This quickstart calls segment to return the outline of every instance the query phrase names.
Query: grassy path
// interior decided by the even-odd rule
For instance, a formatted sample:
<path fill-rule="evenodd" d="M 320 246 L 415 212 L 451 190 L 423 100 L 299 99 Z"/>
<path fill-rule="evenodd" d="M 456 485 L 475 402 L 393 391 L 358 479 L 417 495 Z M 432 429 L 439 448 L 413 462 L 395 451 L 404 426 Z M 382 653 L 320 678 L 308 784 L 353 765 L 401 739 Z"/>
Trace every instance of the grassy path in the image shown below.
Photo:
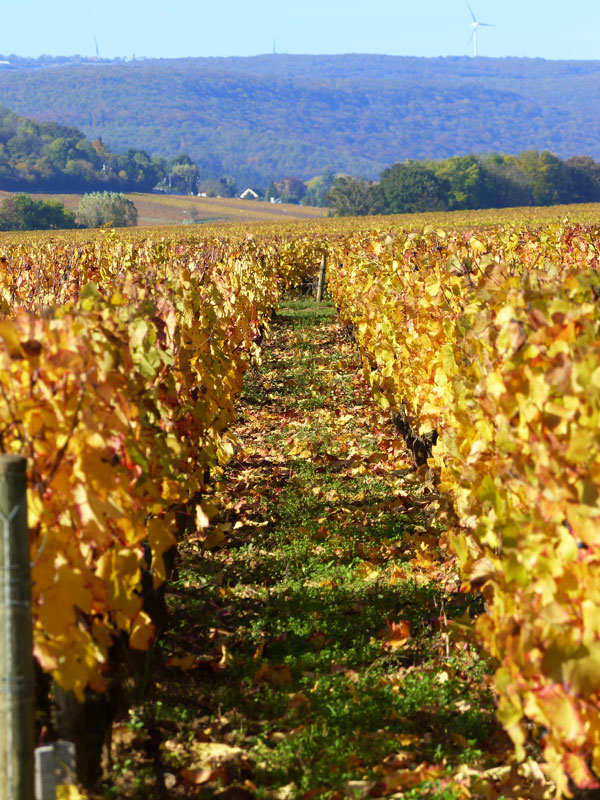
<path fill-rule="evenodd" d="M 271 798 L 275 800 L 380 796 L 468 798 L 473 773 L 498 764 L 507 753 L 507 742 L 495 723 L 487 669 L 472 646 L 455 638 L 450 620 L 467 613 L 470 599 L 459 591 L 459 582 L 438 548 L 437 501 L 433 489 L 412 477 L 411 464 L 386 415 L 375 409 L 361 375 L 358 357 L 330 307 L 297 300 L 283 306 L 263 350 L 262 364 L 249 370 L 238 426 L 239 450 L 214 487 L 223 511 L 206 533 L 191 535 L 181 546 L 180 576 L 169 598 L 173 622 L 162 644 L 167 658 L 152 708 L 163 740 L 161 750 L 169 797 Z M 131 797 L 152 797 L 141 767 L 120 788 Z M 131 722 L 121 740 L 121 762 L 136 733 Z"/>

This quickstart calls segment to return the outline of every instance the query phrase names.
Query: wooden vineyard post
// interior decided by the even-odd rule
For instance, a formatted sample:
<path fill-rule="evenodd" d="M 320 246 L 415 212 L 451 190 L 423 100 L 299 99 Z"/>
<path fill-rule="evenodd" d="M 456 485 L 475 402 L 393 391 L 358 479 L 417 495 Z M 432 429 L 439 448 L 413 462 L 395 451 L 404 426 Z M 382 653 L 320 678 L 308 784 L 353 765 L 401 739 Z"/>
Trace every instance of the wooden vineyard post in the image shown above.
<path fill-rule="evenodd" d="M 26 489 L 26 459 L 16 455 L 0 455 L 0 520 L 2 527 L 2 541 L 0 545 L 0 774 L 1 796 L 7 800 L 34 800 L 34 686 L 29 539 L 27 520 Z"/>
<path fill-rule="evenodd" d="M 319 276 L 318 281 L 316 299 L 317 303 L 321 303 L 323 294 L 324 286 L 326 263 L 326 256 L 327 255 L 323 254 L 321 261 Z"/>

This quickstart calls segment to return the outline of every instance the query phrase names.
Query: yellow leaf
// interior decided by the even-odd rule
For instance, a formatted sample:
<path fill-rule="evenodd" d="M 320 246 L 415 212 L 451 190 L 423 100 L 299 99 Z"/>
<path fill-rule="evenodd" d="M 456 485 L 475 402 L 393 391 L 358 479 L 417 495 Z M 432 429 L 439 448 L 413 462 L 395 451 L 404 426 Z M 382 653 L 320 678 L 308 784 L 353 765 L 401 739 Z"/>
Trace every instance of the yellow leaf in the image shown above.
<path fill-rule="evenodd" d="M 218 509 L 214 504 L 205 501 L 196 506 L 196 524 L 198 529 L 202 529 L 208 527 L 210 524 L 210 520 L 218 513 Z"/>
<path fill-rule="evenodd" d="M 401 581 L 406 581 L 406 574 L 403 568 L 399 564 L 394 564 L 390 571 L 390 575 L 389 582 L 391 586 Z"/>
<path fill-rule="evenodd" d="M 480 241 L 474 237 L 470 237 L 469 244 L 474 253 L 479 254 L 485 252 L 486 246 Z"/>
<path fill-rule="evenodd" d="M 356 576 L 366 581 L 372 580 L 378 577 L 378 571 L 372 563 L 364 560 L 361 564 L 359 564 L 355 571 Z"/>
<path fill-rule="evenodd" d="M 151 619 L 146 612 L 140 611 L 136 616 L 132 625 L 129 641 L 130 647 L 135 650 L 147 650 L 155 635 L 155 629 Z"/>
<path fill-rule="evenodd" d="M 180 669 L 183 671 L 187 671 L 193 669 L 197 666 L 197 661 L 196 656 L 190 654 L 190 655 L 179 657 L 174 656 L 169 658 L 164 664 L 168 667 L 172 667 Z"/>
<path fill-rule="evenodd" d="M 501 376 L 498 371 L 494 371 L 488 375 L 486 382 L 487 386 L 487 390 L 493 397 L 498 398 L 507 391 Z"/>
<path fill-rule="evenodd" d="M 2 339 L 8 353 L 11 358 L 23 358 L 23 351 L 21 345 L 19 333 L 13 321 L 3 320 L 0 323 L 0 339 Z"/>
<path fill-rule="evenodd" d="M 60 784 L 55 787 L 56 800 L 86 800 L 86 795 L 80 793 L 77 787 L 73 785 Z"/>
<path fill-rule="evenodd" d="M 233 656 L 227 648 L 225 644 L 221 644 L 221 658 L 219 662 L 219 667 L 224 668 L 230 666 L 233 661 Z"/>
<path fill-rule="evenodd" d="M 555 684 L 542 688 L 534 697 L 530 699 L 531 704 L 527 703 L 524 710 L 526 715 L 534 716 L 536 707 L 542 712 L 544 723 L 561 737 L 567 743 L 575 743 L 583 741 L 585 737 L 585 730 L 573 698 L 568 696 L 562 686 Z M 539 718 L 540 714 L 536 714 L 534 718 Z"/>
<path fill-rule="evenodd" d="M 597 789 L 600 785 L 596 779 L 592 775 L 585 761 L 580 755 L 573 753 L 568 753 L 565 757 L 565 770 L 578 788 L 583 789 Z"/>
<path fill-rule="evenodd" d="M 224 533 L 221 528 L 217 528 L 209 534 L 202 542 L 202 547 L 205 549 L 211 549 L 215 547 L 224 542 L 226 538 Z"/>

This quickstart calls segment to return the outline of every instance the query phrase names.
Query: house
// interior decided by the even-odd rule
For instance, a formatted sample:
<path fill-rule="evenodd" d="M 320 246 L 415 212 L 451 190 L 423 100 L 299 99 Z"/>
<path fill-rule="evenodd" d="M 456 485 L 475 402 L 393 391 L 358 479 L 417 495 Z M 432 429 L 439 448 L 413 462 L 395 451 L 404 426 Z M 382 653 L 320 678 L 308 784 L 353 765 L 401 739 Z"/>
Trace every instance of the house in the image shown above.
<path fill-rule="evenodd" d="M 248 187 L 239 195 L 240 199 L 250 199 L 257 200 L 261 198 L 261 195 L 257 191 L 250 187 Z"/>

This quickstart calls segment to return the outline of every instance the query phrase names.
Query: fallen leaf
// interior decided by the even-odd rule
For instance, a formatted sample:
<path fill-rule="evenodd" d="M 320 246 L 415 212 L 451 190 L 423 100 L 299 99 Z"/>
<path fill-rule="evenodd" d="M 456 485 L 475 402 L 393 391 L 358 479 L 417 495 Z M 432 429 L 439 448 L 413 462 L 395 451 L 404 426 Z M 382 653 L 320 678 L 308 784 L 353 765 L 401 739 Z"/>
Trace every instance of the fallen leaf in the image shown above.
<path fill-rule="evenodd" d="M 359 564 L 355 571 L 356 576 L 363 580 L 368 581 L 378 578 L 379 573 L 375 566 L 370 562 L 364 561 L 360 564 Z"/>
<path fill-rule="evenodd" d="M 280 687 L 292 681 L 292 678 L 289 666 L 285 664 L 270 666 L 264 661 L 255 674 L 253 680 L 255 684 L 264 683 L 270 683 L 278 687 Z"/>
<path fill-rule="evenodd" d="M 219 662 L 219 667 L 224 668 L 228 667 L 233 661 L 233 657 L 225 645 L 226 644 L 221 644 L 221 650 L 222 656 Z"/>
<path fill-rule="evenodd" d="M 201 785 L 212 780 L 217 771 L 210 768 L 203 768 L 201 769 L 182 769 L 179 774 L 184 783 L 189 786 Z"/>
<path fill-rule="evenodd" d="M 297 788 L 296 783 L 292 782 L 270 793 L 270 797 L 274 800 L 294 800 L 297 795 Z"/>
<path fill-rule="evenodd" d="M 348 780 L 343 783 L 344 796 L 358 800 L 369 796 L 369 794 L 376 784 L 374 781 L 358 780 Z"/>
<path fill-rule="evenodd" d="M 385 640 L 382 646 L 387 650 L 394 651 L 403 647 L 409 639 L 411 635 L 410 628 L 410 623 L 407 619 L 396 622 L 386 619 L 387 629 L 384 633 Z"/>
<path fill-rule="evenodd" d="M 202 542 L 202 547 L 205 549 L 212 549 L 220 544 L 225 541 L 225 535 L 222 529 L 219 527 L 210 533 Z"/>
<path fill-rule="evenodd" d="M 287 707 L 287 711 L 295 710 L 300 707 L 304 705 L 311 704 L 308 698 L 305 694 L 302 691 L 287 695 L 289 699 Z"/>
<path fill-rule="evenodd" d="M 196 505 L 196 524 L 197 528 L 202 529 L 207 527 L 210 525 L 210 521 L 218 512 L 217 506 L 209 502 L 204 502 Z"/>
<path fill-rule="evenodd" d="M 173 656 L 167 659 L 165 663 L 165 667 L 172 667 L 187 671 L 198 667 L 196 656 L 190 654 L 182 657 Z"/>

